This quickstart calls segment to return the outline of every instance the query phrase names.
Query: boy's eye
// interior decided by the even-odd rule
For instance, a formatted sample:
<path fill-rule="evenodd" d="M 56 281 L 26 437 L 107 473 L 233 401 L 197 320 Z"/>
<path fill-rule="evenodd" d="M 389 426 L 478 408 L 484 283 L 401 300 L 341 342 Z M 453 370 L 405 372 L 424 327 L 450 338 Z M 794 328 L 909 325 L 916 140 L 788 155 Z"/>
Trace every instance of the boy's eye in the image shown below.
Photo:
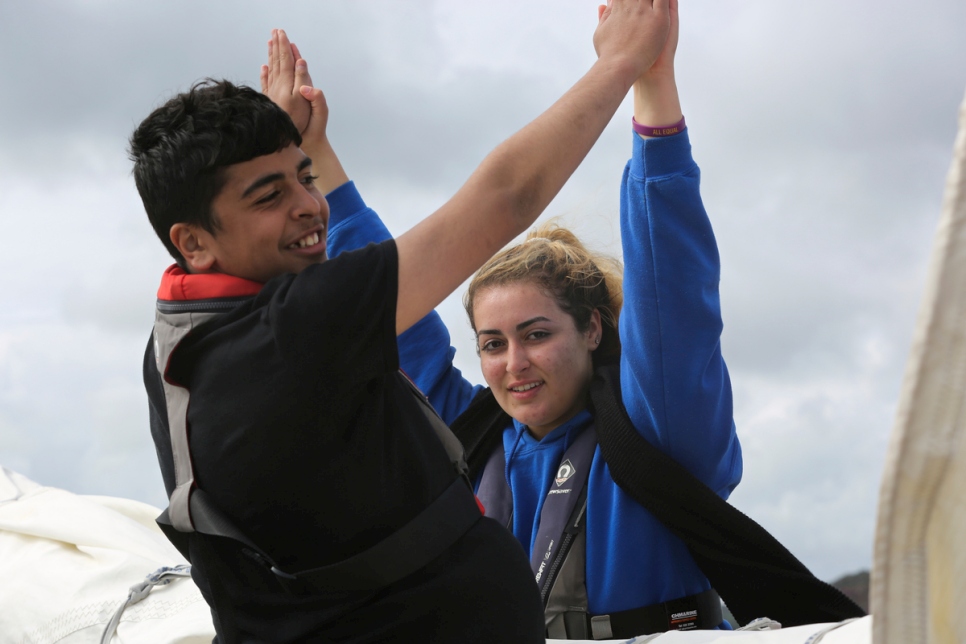
<path fill-rule="evenodd" d="M 255 201 L 255 205 L 261 205 L 269 203 L 279 196 L 280 192 L 277 190 L 273 190 L 273 191 Z"/>
<path fill-rule="evenodd" d="M 314 181 L 320 178 L 316 175 L 307 175 L 301 178 L 301 182 L 302 180 L 303 185 L 312 185 Z"/>

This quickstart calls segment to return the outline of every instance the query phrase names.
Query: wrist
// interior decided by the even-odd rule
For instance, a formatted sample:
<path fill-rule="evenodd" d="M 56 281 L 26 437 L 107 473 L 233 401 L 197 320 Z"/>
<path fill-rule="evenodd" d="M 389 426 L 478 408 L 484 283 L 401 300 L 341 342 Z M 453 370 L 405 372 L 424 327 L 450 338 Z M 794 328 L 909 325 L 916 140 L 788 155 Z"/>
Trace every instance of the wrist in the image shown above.
<path fill-rule="evenodd" d="M 635 132 L 644 138 L 657 138 L 661 137 L 672 136 L 681 132 L 686 128 L 685 118 L 682 115 L 679 120 L 673 123 L 669 124 L 655 126 L 639 123 L 635 117 L 632 117 L 632 126 Z"/>
<path fill-rule="evenodd" d="M 641 77 L 634 85 L 634 118 L 640 124 L 654 128 L 669 127 L 681 121 L 683 114 L 673 74 L 665 74 L 660 76 Z"/>
<path fill-rule="evenodd" d="M 313 159 L 313 161 L 317 161 L 316 156 L 327 154 L 333 149 L 326 136 L 321 137 L 323 138 L 308 136 L 303 135 L 302 144 L 299 146 L 306 155 Z"/>
<path fill-rule="evenodd" d="M 619 54 L 610 54 L 599 57 L 595 64 L 598 67 L 609 77 L 620 84 L 623 88 L 624 94 L 633 87 L 640 76 L 640 70 L 637 61 L 632 57 Z"/>

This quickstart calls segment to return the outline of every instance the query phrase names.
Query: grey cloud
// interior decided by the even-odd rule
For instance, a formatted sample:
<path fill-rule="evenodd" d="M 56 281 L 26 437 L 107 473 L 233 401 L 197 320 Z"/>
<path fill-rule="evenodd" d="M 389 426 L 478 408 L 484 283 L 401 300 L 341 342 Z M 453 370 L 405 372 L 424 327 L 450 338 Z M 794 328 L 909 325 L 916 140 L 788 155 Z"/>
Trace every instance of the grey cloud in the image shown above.
<path fill-rule="evenodd" d="M 395 232 L 403 232 L 450 196 L 489 150 L 555 100 L 592 62 L 587 4 L 559 0 L 469 8 L 459 2 L 226 3 L 43 0 L 0 4 L 0 48 L 6 61 L 0 117 L 0 377 L 0 462 L 48 484 L 163 503 L 138 375 L 158 276 L 169 260 L 148 226 L 130 178 L 124 147 L 129 131 L 159 102 L 206 75 L 255 84 L 270 27 L 285 27 L 300 46 L 331 105 L 330 134 L 351 176 Z M 959 0 L 928 0 L 911 11 L 897 0 L 802 4 L 693 0 L 683 5 L 678 77 L 707 205 L 722 249 L 723 348 L 735 382 L 736 419 L 745 449 L 747 476 L 733 498 L 825 577 L 868 564 L 880 465 L 916 312 L 966 76 L 966 6 Z M 615 252 L 619 175 L 630 150 L 627 104 L 547 214 L 561 214 L 593 245 Z M 479 383 L 478 364 L 458 294 L 441 307 L 457 344 L 459 366 Z"/>

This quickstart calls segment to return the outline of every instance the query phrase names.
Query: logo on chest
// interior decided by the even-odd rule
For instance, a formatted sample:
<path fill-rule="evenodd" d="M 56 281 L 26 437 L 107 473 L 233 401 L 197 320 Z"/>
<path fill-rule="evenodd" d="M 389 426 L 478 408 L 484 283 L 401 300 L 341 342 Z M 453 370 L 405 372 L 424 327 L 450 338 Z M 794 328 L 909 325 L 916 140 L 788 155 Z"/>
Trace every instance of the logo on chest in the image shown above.
<path fill-rule="evenodd" d="M 567 481 L 577 472 L 571 461 L 567 459 L 560 465 L 555 478 L 555 482 L 558 487 L 562 486 Z"/>

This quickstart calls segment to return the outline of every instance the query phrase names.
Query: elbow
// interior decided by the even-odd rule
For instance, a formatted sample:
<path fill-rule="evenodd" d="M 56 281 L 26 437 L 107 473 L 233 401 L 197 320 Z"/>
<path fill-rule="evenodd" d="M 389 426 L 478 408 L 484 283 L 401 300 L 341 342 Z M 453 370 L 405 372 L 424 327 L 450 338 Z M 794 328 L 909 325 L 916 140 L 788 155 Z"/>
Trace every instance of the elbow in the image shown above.
<path fill-rule="evenodd" d="M 491 154 L 487 168 L 483 175 L 484 179 L 482 189 L 492 201 L 495 212 L 500 213 L 506 222 L 516 231 L 514 235 L 526 230 L 545 209 L 553 195 L 548 178 L 525 164 L 511 163 L 500 155 L 498 150 Z"/>

